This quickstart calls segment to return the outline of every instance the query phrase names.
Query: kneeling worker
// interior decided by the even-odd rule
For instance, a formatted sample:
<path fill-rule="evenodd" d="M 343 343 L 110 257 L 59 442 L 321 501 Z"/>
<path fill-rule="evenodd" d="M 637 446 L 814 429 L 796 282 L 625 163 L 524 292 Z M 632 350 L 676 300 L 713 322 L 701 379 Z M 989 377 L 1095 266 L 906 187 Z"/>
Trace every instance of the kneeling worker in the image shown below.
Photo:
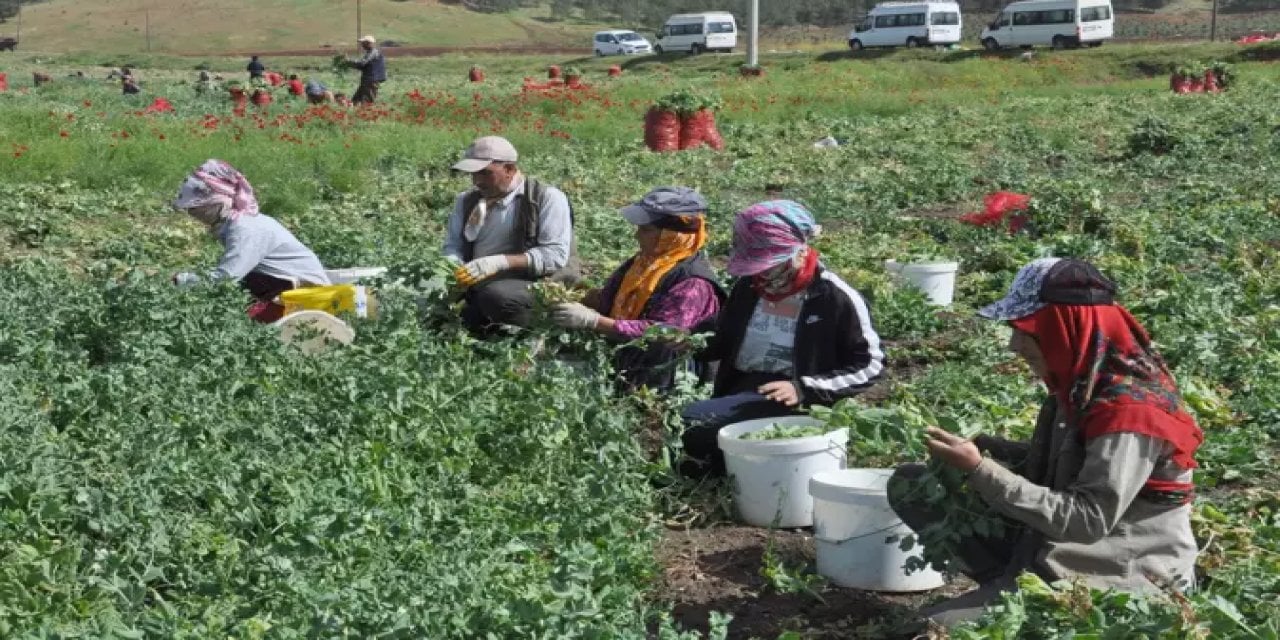
<path fill-rule="evenodd" d="M 580 277 L 580 266 L 574 242 L 572 214 L 567 197 L 558 189 L 522 173 L 517 165 L 518 152 L 505 138 L 490 136 L 477 139 L 467 150 L 464 159 L 452 167 L 456 170 L 471 174 L 473 188 L 459 195 L 449 222 L 443 254 L 458 265 L 455 275 L 460 285 L 466 288 L 463 320 L 471 330 L 483 331 L 498 325 L 529 326 L 535 299 L 529 285 L 544 278 L 573 285 Z"/>

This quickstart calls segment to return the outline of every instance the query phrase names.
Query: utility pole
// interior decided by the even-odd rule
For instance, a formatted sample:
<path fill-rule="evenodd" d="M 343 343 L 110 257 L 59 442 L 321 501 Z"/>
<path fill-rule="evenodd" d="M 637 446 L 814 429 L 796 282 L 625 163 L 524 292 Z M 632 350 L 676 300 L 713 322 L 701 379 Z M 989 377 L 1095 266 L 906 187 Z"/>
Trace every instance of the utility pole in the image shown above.
<path fill-rule="evenodd" d="M 145 22 L 146 51 L 151 52 L 151 34 L 149 12 L 149 8 L 144 10 Z"/>
<path fill-rule="evenodd" d="M 21 0 L 18 0 L 17 5 L 17 13 L 16 38 L 20 43 L 21 39 L 22 8 L 22 4 Z"/>
<path fill-rule="evenodd" d="M 751 0 L 750 5 L 749 28 L 750 32 L 748 42 L 748 58 L 747 65 L 753 67 L 758 65 L 759 41 L 758 37 L 759 31 L 759 0 Z"/>
<path fill-rule="evenodd" d="M 356 34 L 357 44 L 359 38 L 362 37 L 362 4 L 361 0 L 356 0 Z"/>
<path fill-rule="evenodd" d="M 1217 41 L 1216 40 L 1218 9 L 1218 0 L 1213 0 L 1212 7 L 1210 37 L 1211 42 Z"/>

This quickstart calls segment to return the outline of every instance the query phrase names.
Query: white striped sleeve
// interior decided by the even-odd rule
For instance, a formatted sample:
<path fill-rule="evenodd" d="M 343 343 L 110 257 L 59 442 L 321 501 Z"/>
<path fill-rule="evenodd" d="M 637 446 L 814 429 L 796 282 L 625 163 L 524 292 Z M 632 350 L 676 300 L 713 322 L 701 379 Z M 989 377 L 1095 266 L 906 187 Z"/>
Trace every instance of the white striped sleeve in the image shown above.
<path fill-rule="evenodd" d="M 857 317 L 861 339 L 865 342 L 869 359 L 860 369 L 838 369 L 830 375 L 805 376 L 801 378 L 802 384 L 813 390 L 828 394 L 842 395 L 852 389 L 865 386 L 874 381 L 884 370 L 884 356 L 879 338 L 872 325 L 869 307 L 861 295 L 831 271 L 824 271 L 821 277 L 829 282 L 842 294 L 848 298 Z"/>

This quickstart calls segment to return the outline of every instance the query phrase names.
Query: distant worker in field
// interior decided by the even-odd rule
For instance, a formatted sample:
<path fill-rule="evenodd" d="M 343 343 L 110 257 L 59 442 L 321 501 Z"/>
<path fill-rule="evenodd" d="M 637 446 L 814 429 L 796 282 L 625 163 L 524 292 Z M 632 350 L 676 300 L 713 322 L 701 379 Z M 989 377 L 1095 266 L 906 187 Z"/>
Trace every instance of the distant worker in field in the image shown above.
<path fill-rule="evenodd" d="M 125 95 L 135 95 L 140 93 L 141 89 L 135 76 L 131 75 L 127 75 L 121 78 L 122 93 Z"/>
<path fill-rule="evenodd" d="M 638 252 L 614 271 L 603 287 L 588 293 L 582 303 L 562 303 L 553 308 L 553 320 L 562 327 L 595 332 L 623 343 L 639 339 L 652 327 L 661 326 L 689 333 L 712 332 L 722 304 L 727 298 L 703 249 L 708 237 L 705 218 L 708 202 L 696 191 L 686 187 L 664 187 L 648 192 L 641 201 L 621 209 L 621 215 L 634 226 Z M 660 341 L 645 347 L 625 346 L 616 353 L 613 365 L 628 388 L 669 389 L 675 382 L 675 364 L 684 356 L 679 346 Z"/>
<path fill-rule="evenodd" d="M 330 281 L 316 255 L 275 219 L 260 213 L 254 190 L 245 177 L 228 163 L 211 158 L 186 179 L 173 206 L 205 225 L 224 247 L 224 252 L 215 269 L 208 273 L 207 280 L 233 279 L 260 301 L 271 302 L 282 292 L 302 286 L 329 285 Z M 174 275 L 173 281 L 180 286 L 189 286 L 206 279 L 198 274 L 186 272 Z"/>
<path fill-rule="evenodd" d="M 813 215 L 805 206 L 790 200 L 773 200 L 751 206 L 736 215 L 728 272 L 738 279 L 720 316 L 714 336 L 698 359 L 719 363 L 712 398 L 689 405 L 682 412 L 684 456 L 677 469 L 683 475 L 694 478 L 720 476 L 726 473 L 723 452 L 719 449 L 717 436 L 720 428 L 736 422 L 793 415 L 812 405 L 830 405 L 868 390 L 885 371 L 884 354 L 865 299 L 855 289 L 822 265 L 817 250 L 808 244 L 819 230 Z"/>
<path fill-rule="evenodd" d="M 349 60 L 350 64 L 361 72 L 360 83 L 352 99 L 353 104 L 371 104 L 375 102 L 380 84 L 387 81 L 385 59 L 382 53 L 376 46 L 376 39 L 369 34 L 359 39 L 359 44 L 364 53 L 360 58 Z"/>
<path fill-rule="evenodd" d="M 315 80 L 310 80 L 305 84 L 304 91 L 309 104 L 326 104 L 334 101 L 336 96 L 322 83 Z"/>
<path fill-rule="evenodd" d="M 931 458 L 956 471 L 968 489 L 989 507 L 985 530 L 975 527 L 954 544 L 963 570 L 980 585 L 976 590 L 924 610 L 922 615 L 946 627 L 977 618 L 1004 591 L 1016 591 L 1018 575 L 1029 571 L 1048 581 L 1080 579 L 1094 589 L 1157 593 L 1194 587 L 1198 547 L 1191 523 L 1195 454 L 1205 437 L 1187 409 L 1173 377 L 1144 327 L 1114 300 L 1117 287 L 1090 263 L 1072 259 L 1042 258 L 1021 268 L 1005 298 L 978 311 L 978 315 L 1013 329 L 1008 348 L 1022 359 L 1048 389 L 1029 442 L 1014 442 L 984 434 L 971 439 L 930 427 L 925 442 Z M 923 493 L 939 487 L 916 484 L 927 471 L 922 463 L 899 466 L 889 483 L 889 502 L 899 518 L 916 531 L 941 524 L 946 512 L 923 498 Z M 968 525 L 952 520 L 949 527 Z"/>
<path fill-rule="evenodd" d="M 300 97 L 304 96 L 305 90 L 304 84 L 295 73 L 289 76 L 287 84 L 289 93 L 293 96 Z"/>
<path fill-rule="evenodd" d="M 250 76 L 250 80 L 259 79 L 263 79 L 265 75 L 266 69 L 265 65 L 260 60 L 259 56 L 253 55 L 249 63 L 246 68 Z"/>
<path fill-rule="evenodd" d="M 574 285 L 580 278 L 580 264 L 575 250 L 572 214 L 567 196 L 558 189 L 522 173 L 517 165 L 518 152 L 504 137 L 488 136 L 474 141 L 453 169 L 470 174 L 473 188 L 459 195 L 449 220 L 443 252 L 445 257 L 458 265 L 455 273 L 458 283 L 466 289 L 463 322 L 474 331 L 485 334 L 497 325 L 529 326 L 535 297 L 529 287 L 536 281 L 547 280 Z"/>
<path fill-rule="evenodd" d="M 212 93 L 216 88 L 213 78 L 208 71 L 202 70 L 199 74 L 195 85 L 195 89 L 198 94 L 203 94 Z"/>

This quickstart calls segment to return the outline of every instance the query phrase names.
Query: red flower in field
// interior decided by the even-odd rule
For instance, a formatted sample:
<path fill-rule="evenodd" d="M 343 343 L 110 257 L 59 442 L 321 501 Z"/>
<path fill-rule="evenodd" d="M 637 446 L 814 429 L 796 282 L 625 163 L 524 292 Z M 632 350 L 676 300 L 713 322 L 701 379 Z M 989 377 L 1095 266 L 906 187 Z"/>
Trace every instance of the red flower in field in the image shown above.
<path fill-rule="evenodd" d="M 58 135 L 62 138 L 68 138 L 70 134 L 69 133 L 69 132 L 65 130 L 61 130 Z"/>
<path fill-rule="evenodd" d="M 162 141 L 163 141 L 167 139 L 165 134 L 161 133 L 157 135 L 157 138 Z"/>
<path fill-rule="evenodd" d="M 156 97 L 152 104 L 145 109 L 145 113 L 151 114 L 156 113 L 166 113 L 175 111 L 172 105 L 165 97 Z"/>
<path fill-rule="evenodd" d="M 88 100 L 84 100 L 82 104 L 85 108 L 89 108 L 92 107 L 92 102 Z"/>

